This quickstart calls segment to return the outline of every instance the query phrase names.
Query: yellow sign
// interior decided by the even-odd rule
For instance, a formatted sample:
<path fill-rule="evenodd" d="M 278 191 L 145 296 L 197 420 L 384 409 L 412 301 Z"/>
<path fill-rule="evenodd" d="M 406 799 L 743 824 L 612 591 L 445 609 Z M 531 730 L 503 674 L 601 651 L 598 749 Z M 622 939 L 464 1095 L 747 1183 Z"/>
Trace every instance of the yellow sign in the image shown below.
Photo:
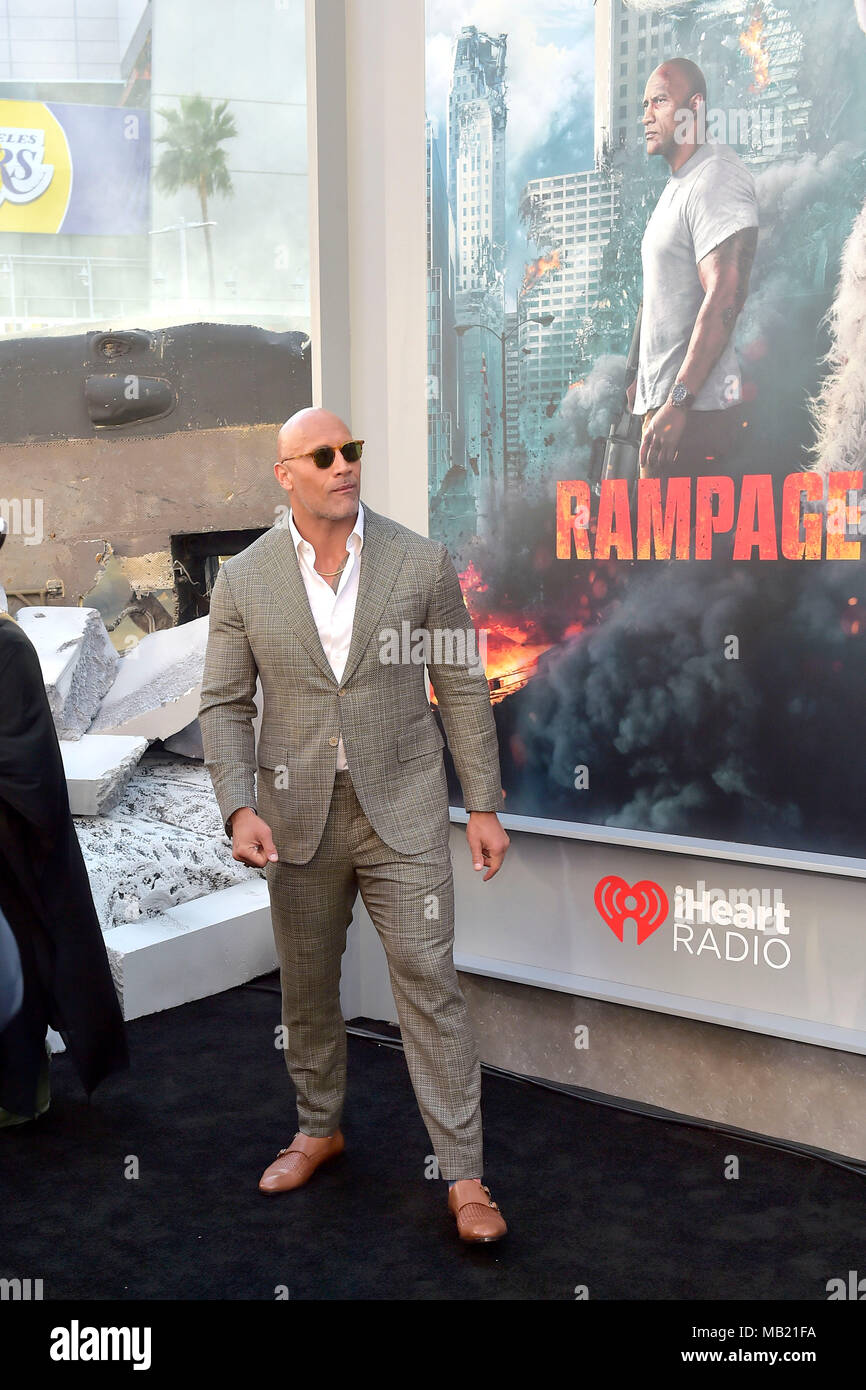
<path fill-rule="evenodd" d="M 56 233 L 61 229 L 68 206 L 72 183 L 72 160 L 65 132 L 57 119 L 44 103 L 24 101 L 0 100 L 0 231 L 15 232 Z"/>

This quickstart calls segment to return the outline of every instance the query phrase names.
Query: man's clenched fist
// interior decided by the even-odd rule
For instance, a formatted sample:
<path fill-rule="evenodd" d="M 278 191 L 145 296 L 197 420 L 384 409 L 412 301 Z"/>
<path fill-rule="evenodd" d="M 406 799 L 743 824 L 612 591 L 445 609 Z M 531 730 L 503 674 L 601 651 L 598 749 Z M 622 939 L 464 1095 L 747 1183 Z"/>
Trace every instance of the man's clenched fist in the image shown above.
<path fill-rule="evenodd" d="M 243 807 L 233 813 L 231 820 L 233 858 L 237 861 L 256 867 L 262 867 L 269 862 L 277 861 L 278 857 L 270 828 L 251 807 Z"/>

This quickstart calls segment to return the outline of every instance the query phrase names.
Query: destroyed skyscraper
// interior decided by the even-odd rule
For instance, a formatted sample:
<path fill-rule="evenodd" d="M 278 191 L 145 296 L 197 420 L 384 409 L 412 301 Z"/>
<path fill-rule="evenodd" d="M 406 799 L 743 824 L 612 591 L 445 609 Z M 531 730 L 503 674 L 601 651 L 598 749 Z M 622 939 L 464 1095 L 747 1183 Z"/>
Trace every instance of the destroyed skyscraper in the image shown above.
<path fill-rule="evenodd" d="M 479 533 L 490 533 L 505 488 L 502 384 L 504 312 L 506 122 L 505 83 L 506 35 L 492 37 L 466 26 L 456 39 L 448 111 L 448 192 L 455 223 L 457 280 L 456 318 L 458 326 L 464 326 L 462 383 L 467 462 L 477 499 Z"/>

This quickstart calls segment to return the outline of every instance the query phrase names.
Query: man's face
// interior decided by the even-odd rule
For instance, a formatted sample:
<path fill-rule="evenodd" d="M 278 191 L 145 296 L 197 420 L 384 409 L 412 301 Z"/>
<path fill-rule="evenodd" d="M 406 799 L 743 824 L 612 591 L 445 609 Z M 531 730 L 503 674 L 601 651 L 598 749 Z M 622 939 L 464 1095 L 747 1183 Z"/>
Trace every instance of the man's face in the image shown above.
<path fill-rule="evenodd" d="M 686 79 L 677 70 L 667 71 L 662 67 L 651 74 L 645 87 L 642 122 L 644 129 L 647 154 L 667 157 L 677 148 L 676 131 L 683 132 L 683 115 L 677 113 L 694 107 L 699 99 L 691 100 Z M 691 129 L 695 129 L 696 122 L 692 122 Z"/>
<path fill-rule="evenodd" d="M 280 444 L 279 461 L 275 468 L 277 478 L 283 488 L 289 493 L 293 510 L 304 509 L 314 517 L 336 521 L 354 517 L 357 513 L 359 501 L 361 462 L 346 462 L 338 448 L 353 438 L 343 423 L 334 417 L 323 416 L 300 425 Z M 326 468 L 319 468 L 311 456 L 312 451 L 324 445 L 330 445 L 336 450 L 333 462 Z"/>

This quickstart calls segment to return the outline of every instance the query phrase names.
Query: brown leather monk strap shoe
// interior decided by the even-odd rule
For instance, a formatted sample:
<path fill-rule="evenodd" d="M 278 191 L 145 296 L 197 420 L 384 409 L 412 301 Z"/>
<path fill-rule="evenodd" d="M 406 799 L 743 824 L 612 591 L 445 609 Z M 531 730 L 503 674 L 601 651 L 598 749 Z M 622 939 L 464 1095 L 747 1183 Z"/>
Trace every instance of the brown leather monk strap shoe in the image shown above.
<path fill-rule="evenodd" d="M 280 1151 L 276 1159 L 264 1172 L 259 1183 L 259 1190 L 269 1194 L 295 1189 L 305 1184 L 321 1164 L 343 1152 L 345 1145 L 342 1133 L 338 1130 L 325 1141 L 300 1133 L 296 1134 L 290 1146 Z"/>
<path fill-rule="evenodd" d="M 457 1221 L 458 1234 L 462 1240 L 473 1242 L 489 1242 L 498 1240 L 506 1234 L 507 1227 L 497 1205 L 492 1199 L 488 1188 L 477 1179 L 456 1181 L 449 1191 L 448 1204 Z"/>

